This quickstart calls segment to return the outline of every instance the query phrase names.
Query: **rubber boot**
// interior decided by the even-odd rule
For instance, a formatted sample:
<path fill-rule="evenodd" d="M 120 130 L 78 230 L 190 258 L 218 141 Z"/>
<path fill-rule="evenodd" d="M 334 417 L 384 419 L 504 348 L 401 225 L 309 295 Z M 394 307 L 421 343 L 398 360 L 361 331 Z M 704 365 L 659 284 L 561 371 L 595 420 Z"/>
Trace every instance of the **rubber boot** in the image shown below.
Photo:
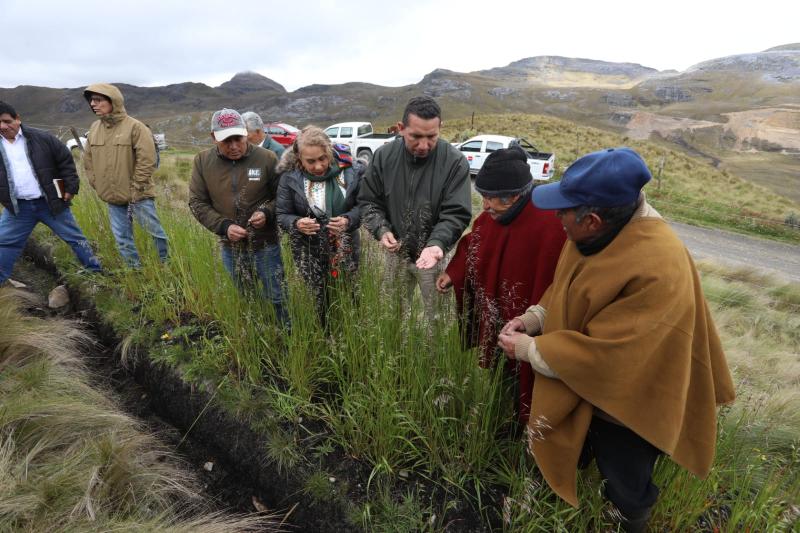
<path fill-rule="evenodd" d="M 651 513 L 651 509 L 647 509 L 646 511 L 635 516 L 631 516 L 621 515 L 621 520 L 620 524 L 623 530 L 627 533 L 644 533 L 647 529 L 647 525 L 649 521 Z"/>

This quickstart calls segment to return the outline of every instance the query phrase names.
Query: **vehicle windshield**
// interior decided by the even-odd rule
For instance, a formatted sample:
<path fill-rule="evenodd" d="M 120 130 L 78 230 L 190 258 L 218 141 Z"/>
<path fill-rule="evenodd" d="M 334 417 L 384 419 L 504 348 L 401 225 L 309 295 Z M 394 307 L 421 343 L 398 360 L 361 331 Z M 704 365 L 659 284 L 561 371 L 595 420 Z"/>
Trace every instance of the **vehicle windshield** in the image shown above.
<path fill-rule="evenodd" d="M 283 124 L 283 126 L 288 132 L 293 133 L 298 133 L 300 130 L 297 128 L 287 124 Z"/>

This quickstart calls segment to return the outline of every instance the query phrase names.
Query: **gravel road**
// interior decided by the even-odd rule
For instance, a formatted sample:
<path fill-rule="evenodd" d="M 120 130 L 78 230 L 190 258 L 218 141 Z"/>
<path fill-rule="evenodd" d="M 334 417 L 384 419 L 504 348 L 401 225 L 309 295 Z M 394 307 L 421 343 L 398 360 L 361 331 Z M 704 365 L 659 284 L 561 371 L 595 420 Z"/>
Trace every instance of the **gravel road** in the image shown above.
<path fill-rule="evenodd" d="M 708 259 L 718 263 L 735 267 L 747 267 L 767 272 L 785 280 L 800 283 L 800 246 L 782 243 L 728 232 L 723 230 L 697 227 L 676 222 L 669 222 L 686 245 L 695 260 Z"/>

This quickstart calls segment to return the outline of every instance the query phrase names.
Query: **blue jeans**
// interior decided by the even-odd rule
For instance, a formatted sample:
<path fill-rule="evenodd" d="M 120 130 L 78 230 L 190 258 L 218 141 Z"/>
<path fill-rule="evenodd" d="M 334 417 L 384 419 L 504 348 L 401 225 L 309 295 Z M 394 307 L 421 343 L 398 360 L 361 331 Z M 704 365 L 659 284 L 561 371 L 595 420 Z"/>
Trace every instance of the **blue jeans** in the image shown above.
<path fill-rule="evenodd" d="M 244 292 L 257 284 L 256 276 L 261 281 L 264 297 L 272 302 L 278 320 L 285 326 L 289 326 L 289 320 L 284 293 L 284 274 L 279 245 L 274 244 L 255 251 L 234 249 L 226 246 L 221 246 L 221 252 L 223 264 L 239 289 Z"/>
<path fill-rule="evenodd" d="M 108 204 L 109 214 L 112 232 L 115 238 L 117 249 L 127 264 L 132 267 L 136 268 L 140 267 L 140 259 L 134 242 L 133 225 L 133 218 L 135 217 L 140 226 L 152 236 L 161 261 L 166 261 L 168 257 L 168 251 L 167 238 L 157 215 L 153 198 L 148 198 L 135 203 L 122 205 Z"/>
<path fill-rule="evenodd" d="M 78 259 L 85 268 L 91 271 L 97 272 L 101 271 L 101 266 L 94 254 L 88 241 L 77 224 L 69 208 L 54 216 L 51 212 L 45 199 L 41 198 L 33 200 L 18 200 L 18 212 L 15 216 L 8 210 L 4 210 L 0 216 L 0 283 L 5 282 L 12 272 L 15 264 L 36 224 L 40 222 L 45 224 L 60 238 L 70 246 Z"/>

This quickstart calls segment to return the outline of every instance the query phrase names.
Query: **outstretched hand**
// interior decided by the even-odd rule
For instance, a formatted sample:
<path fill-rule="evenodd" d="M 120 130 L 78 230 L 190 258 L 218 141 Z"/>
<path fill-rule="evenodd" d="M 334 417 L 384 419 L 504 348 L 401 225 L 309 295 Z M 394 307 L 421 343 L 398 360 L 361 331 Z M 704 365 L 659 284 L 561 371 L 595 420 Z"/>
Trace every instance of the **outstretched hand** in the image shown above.
<path fill-rule="evenodd" d="M 429 269 L 434 267 L 444 256 L 443 250 L 438 246 L 435 245 L 424 248 L 416 262 L 416 267 L 420 269 Z"/>

